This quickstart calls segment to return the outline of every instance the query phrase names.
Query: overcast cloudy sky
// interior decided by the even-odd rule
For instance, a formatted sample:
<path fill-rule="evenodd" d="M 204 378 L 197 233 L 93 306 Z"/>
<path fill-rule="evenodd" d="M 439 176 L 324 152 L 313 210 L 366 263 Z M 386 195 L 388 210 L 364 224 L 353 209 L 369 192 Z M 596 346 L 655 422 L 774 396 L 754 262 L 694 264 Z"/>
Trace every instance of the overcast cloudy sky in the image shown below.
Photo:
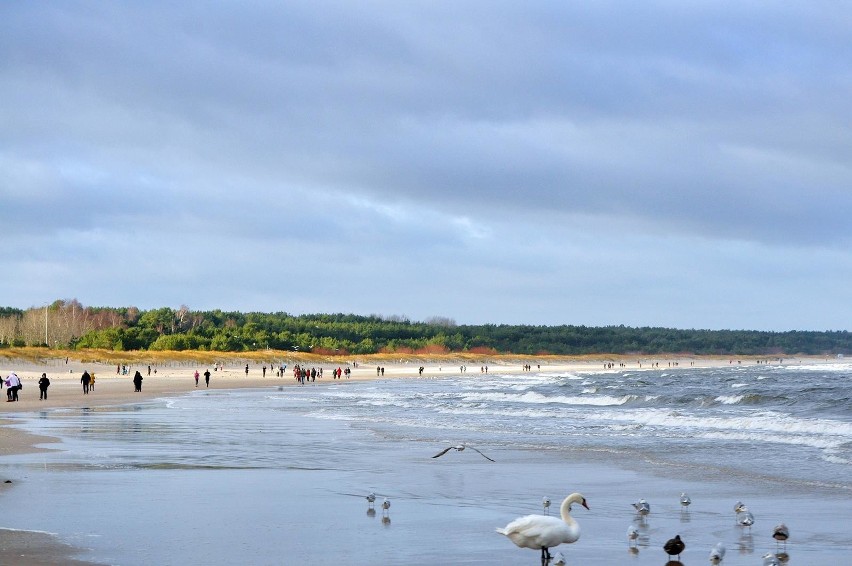
<path fill-rule="evenodd" d="M 72 297 L 89 306 L 173 307 L 298 313 L 334 312 L 452 318 L 461 323 L 578 324 L 786 330 L 852 329 L 852 5 L 840 2 L 499 2 L 327 2 L 0 2 L 0 306 L 30 307 Z"/>

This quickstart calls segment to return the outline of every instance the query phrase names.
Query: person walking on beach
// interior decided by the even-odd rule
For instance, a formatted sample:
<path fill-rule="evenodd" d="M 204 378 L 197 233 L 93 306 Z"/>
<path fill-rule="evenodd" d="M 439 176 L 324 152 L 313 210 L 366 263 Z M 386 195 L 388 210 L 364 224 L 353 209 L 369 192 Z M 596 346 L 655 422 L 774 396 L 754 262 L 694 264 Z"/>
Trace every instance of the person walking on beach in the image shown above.
<path fill-rule="evenodd" d="M 47 378 L 46 373 L 43 373 L 38 383 L 39 388 L 40 392 L 40 400 L 47 400 L 47 391 L 51 381 Z"/>
<path fill-rule="evenodd" d="M 137 370 L 133 378 L 133 382 L 135 387 L 134 392 L 141 392 L 141 390 L 142 382 L 143 378 L 140 372 Z"/>
<path fill-rule="evenodd" d="M 18 395 L 20 389 L 22 389 L 22 385 L 20 379 L 15 372 L 11 372 L 6 379 L 7 393 L 7 402 L 15 402 L 19 400 Z"/>
<path fill-rule="evenodd" d="M 196 368 L 194 373 L 195 385 L 196 389 L 198 387 L 200 374 L 199 373 Z"/>
<path fill-rule="evenodd" d="M 90 375 L 90 384 L 89 389 L 90 391 L 94 391 L 95 385 L 95 374 L 93 371 Z"/>
<path fill-rule="evenodd" d="M 210 378 L 211 374 L 209 370 L 210 369 L 207 369 L 204 374 L 205 379 L 206 387 L 209 387 Z"/>
<path fill-rule="evenodd" d="M 249 373 L 249 366 L 247 363 L 245 367 L 245 371 L 246 377 L 247 377 Z"/>
<path fill-rule="evenodd" d="M 83 390 L 84 394 L 89 394 L 89 388 L 91 380 L 91 376 L 88 372 L 84 370 L 84 372 L 81 377 L 81 382 L 83 386 Z"/>

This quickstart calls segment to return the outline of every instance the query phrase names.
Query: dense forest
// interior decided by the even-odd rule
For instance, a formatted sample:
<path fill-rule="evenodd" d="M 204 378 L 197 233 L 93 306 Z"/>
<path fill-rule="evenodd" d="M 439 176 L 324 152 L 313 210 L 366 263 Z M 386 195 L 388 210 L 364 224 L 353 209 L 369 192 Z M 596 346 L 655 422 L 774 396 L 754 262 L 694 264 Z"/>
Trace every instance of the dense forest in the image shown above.
<path fill-rule="evenodd" d="M 0 308 L 0 347 L 19 346 L 46 346 L 52 348 L 128 350 L 191 350 L 235 352 L 269 349 L 346 355 L 385 352 L 427 353 L 466 352 L 482 353 L 575 355 L 608 353 L 617 354 L 775 355 L 780 354 L 831 355 L 852 353 L 852 336 L 846 331 L 799 331 L 777 332 L 738 330 L 687 330 L 653 327 L 636 328 L 621 326 L 592 327 L 568 325 L 552 326 L 511 325 L 458 325 L 449 318 L 434 318 L 420 323 L 403 317 L 367 316 L 348 314 L 317 314 L 293 315 L 285 313 L 194 311 L 185 306 L 175 309 L 167 307 L 145 311 L 132 307 L 123 308 L 85 307 L 75 300 L 61 301 L 28 309 Z"/>

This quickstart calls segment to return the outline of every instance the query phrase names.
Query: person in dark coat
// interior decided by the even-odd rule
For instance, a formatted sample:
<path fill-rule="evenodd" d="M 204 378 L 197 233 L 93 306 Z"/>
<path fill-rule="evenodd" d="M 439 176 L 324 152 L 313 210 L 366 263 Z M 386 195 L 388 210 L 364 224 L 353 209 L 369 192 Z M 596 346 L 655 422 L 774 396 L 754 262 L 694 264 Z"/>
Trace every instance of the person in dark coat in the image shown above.
<path fill-rule="evenodd" d="M 40 392 L 40 400 L 47 400 L 47 390 L 50 384 L 50 380 L 47 378 L 46 373 L 43 373 L 38 383 L 39 388 Z"/>
<path fill-rule="evenodd" d="M 81 377 L 81 382 L 83 385 L 83 390 L 84 394 L 89 394 L 89 386 L 91 381 L 91 377 L 89 373 L 85 370 Z"/>
<path fill-rule="evenodd" d="M 141 392 L 141 390 L 142 382 L 143 378 L 140 372 L 137 370 L 133 378 L 133 382 L 135 387 L 134 391 L 137 392 Z"/>

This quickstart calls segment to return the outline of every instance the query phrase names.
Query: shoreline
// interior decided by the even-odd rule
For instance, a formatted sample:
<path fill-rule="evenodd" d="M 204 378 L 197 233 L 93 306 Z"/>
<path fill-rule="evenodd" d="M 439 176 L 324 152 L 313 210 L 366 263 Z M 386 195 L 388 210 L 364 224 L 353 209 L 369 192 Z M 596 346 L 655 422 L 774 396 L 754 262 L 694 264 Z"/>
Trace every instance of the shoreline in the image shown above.
<path fill-rule="evenodd" d="M 85 362 L 61 358 L 41 363 L 0 359 L 0 371 L 4 377 L 14 370 L 24 383 L 19 402 L 0 404 L 5 411 L 0 412 L 0 457 L 56 450 L 49 444 L 61 442 L 57 438 L 32 434 L 15 427 L 16 415 L 76 408 L 119 406 L 166 397 L 184 395 L 196 389 L 193 374 L 197 368 L 202 375 L 207 366 L 184 361 L 159 363 L 149 377 L 147 366 L 130 366 L 128 374 L 117 375 L 115 364 Z M 489 373 L 524 374 L 523 365 L 529 363 L 535 373 L 585 373 L 606 371 L 604 364 L 613 363 L 611 371 L 622 371 L 621 363 L 631 370 L 664 372 L 674 369 L 683 370 L 758 363 L 753 359 L 682 357 L 643 358 L 642 369 L 635 358 L 601 356 L 593 359 L 550 359 L 540 365 L 536 360 L 501 359 L 489 361 Z M 94 565 L 82 559 L 83 549 L 69 545 L 50 533 L 15 530 L 11 524 L 0 529 L 0 563 Z M 343 377 L 340 381 L 367 381 L 421 378 L 417 372 L 421 364 L 425 367 L 422 378 L 427 379 L 459 374 L 463 360 L 431 359 L 360 362 L 357 367 L 342 363 L 300 361 L 309 367 L 322 367 L 326 376 L 305 386 L 334 384 L 329 374 L 332 367 L 352 367 L 351 379 Z M 267 377 L 263 377 L 261 362 L 249 363 L 249 375 L 245 374 L 245 361 L 239 360 L 211 373 L 210 388 L 223 390 L 292 387 L 298 387 L 289 362 L 284 377 L 276 377 L 267 369 Z M 837 362 L 823 357 L 786 357 L 784 365 L 818 364 Z M 80 377 L 84 369 L 96 375 L 95 388 L 89 395 L 83 395 Z M 38 380 L 44 371 L 51 380 L 47 401 L 39 401 Z M 0 497 L 16 485 L 18 478 L 0 478 Z M 138 368 L 143 375 L 142 393 L 133 392 L 132 376 Z M 471 379 L 484 373 L 484 363 L 467 369 Z M 197 388 L 205 389 L 203 374 Z M 377 366 L 384 368 L 384 372 L 376 372 Z"/>
<path fill-rule="evenodd" d="M 284 377 L 276 377 L 269 367 L 264 378 L 263 371 L 264 362 L 253 362 L 234 356 L 238 361 L 232 361 L 220 370 L 213 372 L 213 365 L 198 364 L 190 360 L 173 360 L 153 365 L 149 376 L 148 364 L 128 366 L 128 374 L 116 374 L 116 364 L 58 358 L 45 359 L 40 362 L 0 358 L 0 377 L 5 378 L 12 370 L 19 376 L 23 385 L 18 402 L 7 403 L 0 395 L 0 456 L 46 451 L 52 448 L 38 446 L 59 441 L 55 438 L 34 435 L 12 427 L 14 414 L 78 408 L 120 406 L 135 402 L 186 394 L 194 390 L 205 388 L 203 371 L 211 369 L 210 389 L 233 389 L 289 386 L 298 387 L 292 372 L 293 364 L 288 362 Z M 520 374 L 534 372 L 583 373 L 631 369 L 639 371 L 658 371 L 708 368 L 755 364 L 759 361 L 773 365 L 825 364 L 837 361 L 823 356 L 783 358 L 782 364 L 775 358 L 737 358 L 714 356 L 673 356 L 645 357 L 638 361 L 636 356 L 608 355 L 566 358 L 521 356 L 494 357 L 474 367 L 466 367 L 471 362 L 454 355 L 417 357 L 408 355 L 395 361 L 387 360 L 388 354 L 359 361 L 355 367 L 349 362 L 324 358 L 296 360 L 308 367 L 323 368 L 325 376 L 304 386 L 322 385 L 337 382 L 330 377 L 331 369 L 338 367 L 352 369 L 350 378 L 342 377 L 340 381 L 367 381 L 387 379 L 437 378 L 443 375 L 459 374 L 461 365 L 468 368 L 463 374 L 472 377 L 484 373 Z M 84 396 L 80 380 L 83 370 L 95 374 L 95 386 L 90 394 Z M 43 372 L 51 380 L 46 401 L 40 401 L 37 382 Z M 142 392 L 133 392 L 132 375 L 138 369 L 143 375 Z M 193 376 L 196 370 L 201 374 L 197 388 Z M 522 367 L 529 363 L 533 369 L 527 371 Z M 421 365 L 425 369 L 421 376 L 417 370 Z M 244 371 L 248 362 L 249 372 Z"/>

